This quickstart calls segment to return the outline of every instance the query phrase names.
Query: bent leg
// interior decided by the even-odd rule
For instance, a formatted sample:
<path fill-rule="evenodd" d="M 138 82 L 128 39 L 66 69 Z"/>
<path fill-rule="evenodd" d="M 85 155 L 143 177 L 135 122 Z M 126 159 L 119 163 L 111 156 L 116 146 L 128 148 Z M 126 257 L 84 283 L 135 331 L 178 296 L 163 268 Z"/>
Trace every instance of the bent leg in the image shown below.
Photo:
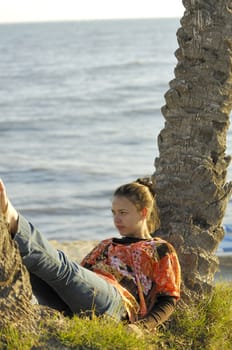
<path fill-rule="evenodd" d="M 30 272 L 40 278 L 53 288 L 56 292 L 69 307 L 73 313 L 87 312 L 90 316 L 93 312 L 97 315 L 107 314 L 117 319 L 121 318 L 125 310 L 121 296 L 115 287 L 93 272 L 68 259 L 66 255 L 62 252 L 53 248 L 43 235 L 30 223 L 19 214 L 18 228 L 18 232 L 15 236 L 15 240 L 18 244 L 21 255 L 24 263 Z"/>

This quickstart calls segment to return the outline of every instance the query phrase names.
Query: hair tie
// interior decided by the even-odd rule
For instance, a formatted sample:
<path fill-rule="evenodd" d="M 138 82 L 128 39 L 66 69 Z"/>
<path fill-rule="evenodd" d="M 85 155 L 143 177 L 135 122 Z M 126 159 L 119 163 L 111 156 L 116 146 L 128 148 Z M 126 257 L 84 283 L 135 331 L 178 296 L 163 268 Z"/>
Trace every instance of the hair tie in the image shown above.
<path fill-rule="evenodd" d="M 138 178 L 136 181 L 136 183 L 143 185 L 147 187 L 148 187 L 148 188 L 153 196 L 155 197 L 154 184 L 152 181 L 152 178 L 149 176 L 142 178 Z"/>

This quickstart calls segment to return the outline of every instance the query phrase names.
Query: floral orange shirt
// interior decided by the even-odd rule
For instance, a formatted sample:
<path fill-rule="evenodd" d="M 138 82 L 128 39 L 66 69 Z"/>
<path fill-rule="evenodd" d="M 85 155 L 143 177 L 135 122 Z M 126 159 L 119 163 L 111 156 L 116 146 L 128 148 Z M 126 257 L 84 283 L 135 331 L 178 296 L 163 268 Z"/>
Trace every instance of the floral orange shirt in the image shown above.
<path fill-rule="evenodd" d="M 119 239 L 111 238 L 102 241 L 84 258 L 81 265 L 95 272 L 112 284 L 114 284 L 121 294 L 127 310 L 130 321 L 132 322 L 147 315 L 151 310 L 155 303 L 159 295 L 166 295 L 180 298 L 180 268 L 177 255 L 172 245 L 159 238 L 155 238 L 147 240 L 140 239 L 126 238 Z"/>

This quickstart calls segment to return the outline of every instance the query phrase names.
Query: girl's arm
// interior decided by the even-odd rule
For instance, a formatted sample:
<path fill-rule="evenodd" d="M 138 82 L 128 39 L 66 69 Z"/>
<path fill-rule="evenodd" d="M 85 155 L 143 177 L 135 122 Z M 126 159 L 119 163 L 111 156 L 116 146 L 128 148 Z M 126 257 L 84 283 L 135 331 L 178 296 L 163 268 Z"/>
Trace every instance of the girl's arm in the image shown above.
<path fill-rule="evenodd" d="M 138 321 L 138 323 L 142 324 L 143 326 L 149 330 L 151 330 L 155 328 L 160 324 L 164 322 L 168 319 L 175 309 L 177 302 L 177 298 L 172 296 L 158 296 L 157 301 L 150 312 L 145 318 Z"/>

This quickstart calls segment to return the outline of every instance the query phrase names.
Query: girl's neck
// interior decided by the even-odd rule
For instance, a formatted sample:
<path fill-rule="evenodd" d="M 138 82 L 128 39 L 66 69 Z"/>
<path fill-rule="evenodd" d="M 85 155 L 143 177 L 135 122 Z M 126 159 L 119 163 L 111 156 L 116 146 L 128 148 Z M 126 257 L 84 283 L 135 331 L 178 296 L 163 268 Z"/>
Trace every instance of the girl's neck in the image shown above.
<path fill-rule="evenodd" d="M 139 238 L 145 239 L 149 239 L 152 238 L 150 234 L 151 233 L 145 232 L 147 233 L 142 234 Z"/>
<path fill-rule="evenodd" d="M 143 239 L 148 239 L 152 238 L 150 232 L 149 233 L 147 222 L 145 222 L 140 233 L 141 236 L 139 237 Z"/>
<path fill-rule="evenodd" d="M 146 227 L 143 227 L 141 231 L 137 233 L 134 237 L 142 239 L 150 239 L 152 238 L 148 229 L 147 225 L 144 226 Z"/>

